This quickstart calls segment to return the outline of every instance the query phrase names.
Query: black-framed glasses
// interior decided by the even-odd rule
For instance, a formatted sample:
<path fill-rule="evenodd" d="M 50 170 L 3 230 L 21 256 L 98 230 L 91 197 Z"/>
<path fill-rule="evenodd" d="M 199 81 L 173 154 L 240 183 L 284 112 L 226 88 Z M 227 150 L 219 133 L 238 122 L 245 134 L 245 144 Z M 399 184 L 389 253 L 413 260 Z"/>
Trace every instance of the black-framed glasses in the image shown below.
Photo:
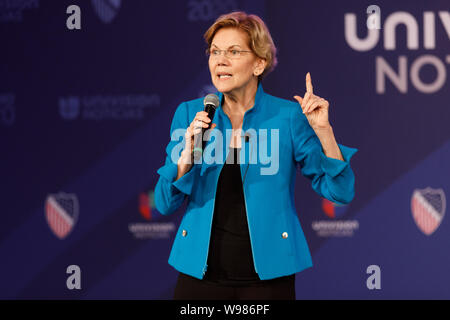
<path fill-rule="evenodd" d="M 241 57 L 242 55 L 242 53 L 250 53 L 253 51 L 243 50 L 233 49 L 233 48 L 222 50 L 214 48 L 211 48 L 208 53 L 208 55 L 212 58 L 217 58 L 221 56 L 222 52 L 224 52 L 225 57 L 232 59 L 237 59 Z"/>

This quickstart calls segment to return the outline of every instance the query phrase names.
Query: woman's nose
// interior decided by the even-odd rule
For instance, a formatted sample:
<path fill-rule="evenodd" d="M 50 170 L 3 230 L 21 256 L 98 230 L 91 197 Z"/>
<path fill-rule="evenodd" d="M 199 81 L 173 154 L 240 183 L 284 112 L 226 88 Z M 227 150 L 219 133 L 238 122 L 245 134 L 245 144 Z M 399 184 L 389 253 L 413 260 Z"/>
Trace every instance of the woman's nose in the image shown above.
<path fill-rule="evenodd" d="M 219 65 L 229 65 L 230 62 L 229 59 L 225 56 L 226 55 L 222 52 L 219 57 L 215 58 L 217 59 L 216 62 Z"/>

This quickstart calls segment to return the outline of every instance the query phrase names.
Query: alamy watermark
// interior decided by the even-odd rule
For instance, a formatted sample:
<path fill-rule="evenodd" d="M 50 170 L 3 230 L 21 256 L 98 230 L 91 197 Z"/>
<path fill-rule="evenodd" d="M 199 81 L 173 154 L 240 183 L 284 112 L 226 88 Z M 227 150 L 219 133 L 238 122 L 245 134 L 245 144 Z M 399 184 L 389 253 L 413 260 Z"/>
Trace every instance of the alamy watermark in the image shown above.
<path fill-rule="evenodd" d="M 66 272 L 66 273 L 70 275 L 67 279 L 66 282 L 66 287 L 70 290 L 81 290 L 81 270 L 79 266 L 77 265 L 71 265 L 67 267 Z"/>
<path fill-rule="evenodd" d="M 241 137 L 241 150 L 244 150 L 247 144 L 249 152 L 247 161 L 247 152 L 240 152 L 238 161 L 242 164 L 260 164 L 265 166 L 260 168 L 261 175 L 274 175 L 278 173 L 279 167 L 279 129 L 260 129 L 257 131 L 254 129 L 247 129 Z M 210 164 L 214 164 L 234 163 L 232 156 L 225 159 L 223 152 L 223 145 L 224 139 L 222 131 L 215 128 L 206 130 L 203 136 L 203 142 L 212 141 L 204 147 L 203 156 L 198 160 L 194 160 L 195 164 L 203 163 Z M 172 148 L 171 155 L 171 159 L 173 163 L 177 163 L 181 152 L 185 147 L 185 137 L 186 129 L 177 129 L 172 132 L 171 141 L 180 141 Z M 225 129 L 225 142 L 228 147 L 232 137 L 233 129 Z"/>
<path fill-rule="evenodd" d="M 367 267 L 366 272 L 366 273 L 370 275 L 367 279 L 366 282 L 367 289 L 372 290 L 377 289 L 375 290 L 380 290 L 381 288 L 381 268 L 377 265 L 371 265 Z"/>
<path fill-rule="evenodd" d="M 367 19 L 366 23 L 368 30 L 372 30 L 376 29 L 377 30 L 381 29 L 381 10 L 379 6 L 375 5 L 371 5 L 367 8 L 366 12 L 368 16 Z"/>
<path fill-rule="evenodd" d="M 75 5 L 71 5 L 67 7 L 66 12 L 69 15 L 66 20 L 66 25 L 67 29 L 72 30 L 80 30 L 81 28 L 81 10 L 79 6 Z"/>

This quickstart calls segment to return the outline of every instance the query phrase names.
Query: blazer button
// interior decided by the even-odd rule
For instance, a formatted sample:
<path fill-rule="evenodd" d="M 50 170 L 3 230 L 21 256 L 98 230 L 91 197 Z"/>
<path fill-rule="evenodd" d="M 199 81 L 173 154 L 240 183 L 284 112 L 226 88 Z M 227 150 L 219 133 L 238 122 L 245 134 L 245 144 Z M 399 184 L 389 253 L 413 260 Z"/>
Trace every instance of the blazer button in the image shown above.
<path fill-rule="evenodd" d="M 182 230 L 182 236 L 185 237 L 186 237 L 187 233 L 187 231 L 186 230 Z"/>
<path fill-rule="evenodd" d="M 282 234 L 282 238 L 285 239 L 289 238 L 288 237 L 288 233 L 287 232 L 283 232 Z"/>

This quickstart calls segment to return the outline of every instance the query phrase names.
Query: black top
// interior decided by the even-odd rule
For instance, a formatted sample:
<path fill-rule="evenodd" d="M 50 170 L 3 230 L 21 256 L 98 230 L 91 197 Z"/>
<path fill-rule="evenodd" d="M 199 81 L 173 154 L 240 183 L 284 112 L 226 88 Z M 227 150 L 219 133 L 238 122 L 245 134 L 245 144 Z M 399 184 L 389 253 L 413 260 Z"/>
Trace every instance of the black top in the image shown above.
<path fill-rule="evenodd" d="M 255 271 L 250 240 L 244 197 L 241 177 L 240 166 L 238 162 L 240 148 L 230 148 L 229 157 L 234 157 L 234 161 L 231 165 L 227 160 L 221 171 L 218 182 L 214 209 L 214 213 L 209 250 L 207 271 L 204 279 L 222 284 L 248 284 L 261 281 Z"/>

